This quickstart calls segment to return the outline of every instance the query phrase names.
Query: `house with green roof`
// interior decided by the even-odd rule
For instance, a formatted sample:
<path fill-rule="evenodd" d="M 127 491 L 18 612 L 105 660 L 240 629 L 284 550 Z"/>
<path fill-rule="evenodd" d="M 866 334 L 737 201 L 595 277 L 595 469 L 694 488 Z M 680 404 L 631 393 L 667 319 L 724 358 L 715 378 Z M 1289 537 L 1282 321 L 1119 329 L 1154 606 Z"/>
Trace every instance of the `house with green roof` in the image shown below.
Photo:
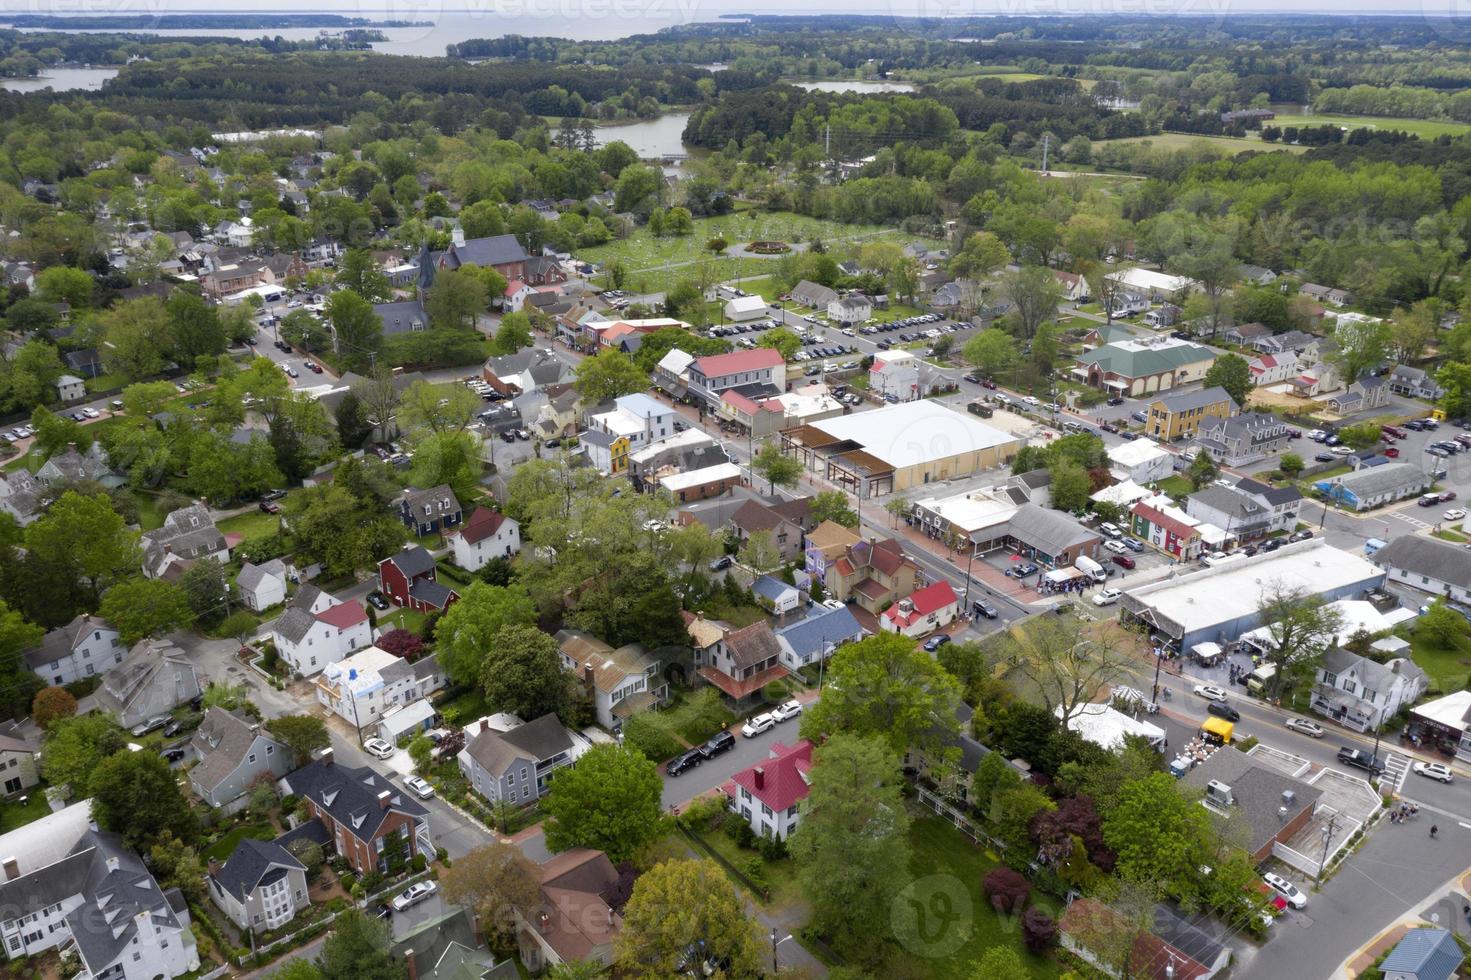
<path fill-rule="evenodd" d="M 1214 362 L 1216 353 L 1208 347 L 1171 336 L 1155 336 L 1116 340 L 1110 335 L 1109 342 L 1080 355 L 1071 373 L 1078 381 L 1111 393 L 1136 396 L 1162 392 L 1202 380 Z"/>

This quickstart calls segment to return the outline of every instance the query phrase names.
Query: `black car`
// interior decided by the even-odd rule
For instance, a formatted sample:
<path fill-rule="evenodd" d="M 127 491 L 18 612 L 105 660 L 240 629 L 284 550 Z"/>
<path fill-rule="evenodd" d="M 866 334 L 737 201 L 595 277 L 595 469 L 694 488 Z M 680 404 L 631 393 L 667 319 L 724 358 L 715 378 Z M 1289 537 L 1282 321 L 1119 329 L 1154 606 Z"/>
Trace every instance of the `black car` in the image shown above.
<path fill-rule="evenodd" d="M 720 571 L 729 568 L 733 563 L 733 557 L 729 555 L 721 555 L 711 561 L 708 566 L 711 572 Z"/>
<path fill-rule="evenodd" d="M 379 902 L 368 909 L 368 913 L 371 918 L 382 920 L 389 920 L 392 916 L 392 909 L 387 903 Z"/>
<path fill-rule="evenodd" d="M 174 719 L 167 724 L 162 730 L 164 737 L 174 737 L 186 731 L 190 726 L 188 719 Z"/>
<path fill-rule="evenodd" d="M 1330 453 L 1319 453 L 1314 456 L 1316 462 L 1330 462 L 1338 458 Z"/>
<path fill-rule="evenodd" d="M 376 609 L 383 611 L 389 609 L 389 604 L 387 600 L 380 592 L 375 590 L 369 593 L 366 597 L 368 603 Z"/>
<path fill-rule="evenodd" d="M 1385 767 L 1381 760 L 1367 752 L 1347 747 L 1341 747 L 1337 754 L 1338 761 L 1345 765 L 1365 770 L 1376 775 L 1382 773 Z"/>
<path fill-rule="evenodd" d="M 677 756 L 668 763 L 666 769 L 666 776 L 675 777 L 691 769 L 699 766 L 706 759 L 701 747 L 697 747 Z"/>
<path fill-rule="evenodd" d="M 1211 701 L 1207 707 L 1208 713 L 1221 717 L 1234 723 L 1240 721 L 1240 711 L 1226 703 Z"/>
<path fill-rule="evenodd" d="M 728 731 L 721 731 L 714 736 L 696 750 L 707 760 L 729 751 L 735 747 L 736 743 L 734 735 Z"/>
<path fill-rule="evenodd" d="M 1108 398 L 1106 404 L 1110 406 L 1116 406 L 1124 404 L 1124 399 L 1119 396 L 1113 396 Z"/>
<path fill-rule="evenodd" d="M 999 615 L 998 611 L 995 607 L 977 599 L 972 606 L 974 615 L 990 619 L 997 619 Z"/>
<path fill-rule="evenodd" d="M 1262 553 L 1270 553 L 1274 552 L 1283 546 L 1284 542 L 1283 538 L 1272 538 L 1263 543 L 1260 549 Z"/>
<path fill-rule="evenodd" d="M 166 761 L 171 763 L 180 761 L 186 756 L 186 751 L 182 748 L 174 748 L 163 751 L 161 754 Z"/>

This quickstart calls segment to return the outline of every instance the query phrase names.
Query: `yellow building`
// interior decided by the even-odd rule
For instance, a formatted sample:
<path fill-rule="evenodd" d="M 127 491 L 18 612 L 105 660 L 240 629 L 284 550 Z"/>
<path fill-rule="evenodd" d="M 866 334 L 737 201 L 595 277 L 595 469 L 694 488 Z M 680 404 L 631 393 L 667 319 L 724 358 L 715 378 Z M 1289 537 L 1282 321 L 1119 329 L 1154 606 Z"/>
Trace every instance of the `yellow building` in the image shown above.
<path fill-rule="evenodd" d="M 1204 420 L 1208 418 L 1229 418 L 1238 414 L 1238 407 L 1229 394 L 1220 386 L 1163 396 L 1151 402 L 1146 432 L 1159 441 L 1191 440 L 1196 436 Z"/>

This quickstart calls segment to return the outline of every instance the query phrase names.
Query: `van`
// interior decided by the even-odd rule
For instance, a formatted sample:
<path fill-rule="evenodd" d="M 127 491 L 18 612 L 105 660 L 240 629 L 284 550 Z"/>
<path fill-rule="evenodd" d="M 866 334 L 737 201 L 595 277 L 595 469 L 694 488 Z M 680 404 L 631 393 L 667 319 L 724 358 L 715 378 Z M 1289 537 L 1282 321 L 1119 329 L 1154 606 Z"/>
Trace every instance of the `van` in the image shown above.
<path fill-rule="evenodd" d="M 1258 667 L 1249 674 L 1247 680 L 1247 688 L 1249 693 L 1260 698 L 1277 673 L 1278 667 L 1274 664 L 1267 663 Z"/>
<path fill-rule="evenodd" d="M 1432 507 L 1441 504 L 1441 497 L 1439 493 L 1427 493 L 1418 498 L 1417 504 L 1421 507 Z"/>

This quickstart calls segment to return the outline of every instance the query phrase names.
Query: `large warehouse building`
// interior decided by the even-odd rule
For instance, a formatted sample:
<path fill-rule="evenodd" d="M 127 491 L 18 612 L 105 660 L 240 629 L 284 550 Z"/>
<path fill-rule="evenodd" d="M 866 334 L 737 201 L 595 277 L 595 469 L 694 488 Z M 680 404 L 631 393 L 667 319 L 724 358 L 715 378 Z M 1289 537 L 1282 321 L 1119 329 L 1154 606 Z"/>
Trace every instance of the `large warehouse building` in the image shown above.
<path fill-rule="evenodd" d="M 876 410 L 826 419 L 782 431 L 782 451 L 800 460 L 806 469 L 864 498 L 899 492 L 934 482 L 963 478 L 1008 464 L 1023 447 L 1025 440 L 931 401 L 920 400 L 889 405 Z"/>
<path fill-rule="evenodd" d="M 1363 591 L 1383 585 L 1386 573 L 1363 557 L 1331 547 L 1318 538 L 1284 546 L 1271 554 L 1260 554 L 1126 590 L 1121 598 L 1122 620 L 1142 622 L 1174 649 L 1188 651 L 1203 641 L 1221 644 L 1235 641 L 1244 633 L 1261 625 L 1257 609 L 1264 592 L 1279 585 L 1331 600 L 1361 598 Z"/>

